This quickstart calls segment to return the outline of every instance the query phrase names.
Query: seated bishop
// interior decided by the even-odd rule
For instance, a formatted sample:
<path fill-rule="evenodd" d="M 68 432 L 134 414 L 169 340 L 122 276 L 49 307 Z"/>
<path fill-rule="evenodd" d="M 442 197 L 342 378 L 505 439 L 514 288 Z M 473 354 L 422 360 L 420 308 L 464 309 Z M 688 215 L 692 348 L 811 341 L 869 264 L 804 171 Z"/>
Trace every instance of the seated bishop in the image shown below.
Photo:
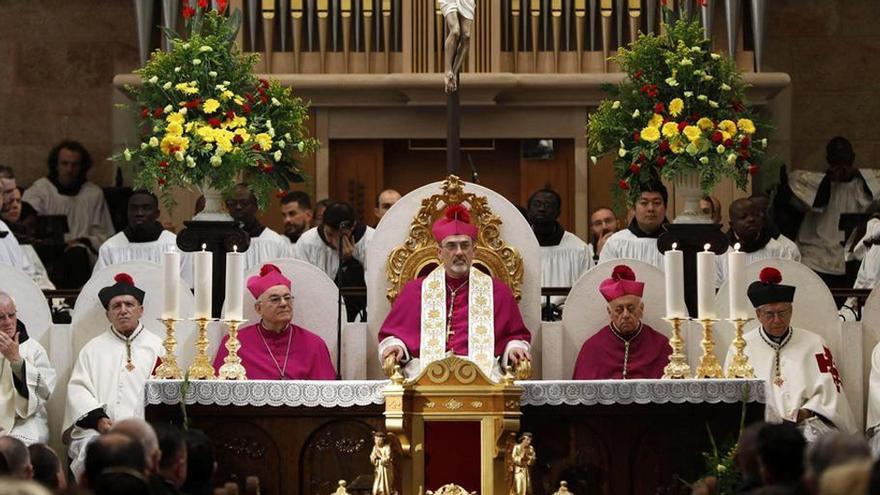
<path fill-rule="evenodd" d="M 110 323 L 107 330 L 85 344 L 81 350 L 75 364 L 69 381 L 67 403 L 63 425 L 63 439 L 67 444 L 72 471 L 78 480 L 84 469 L 87 444 L 99 435 L 108 432 L 115 422 L 128 418 L 143 418 L 145 385 L 163 352 L 161 339 L 146 329 L 140 321 L 143 314 L 144 291 L 137 287 L 129 274 L 122 273 L 115 275 L 115 284 L 100 289 L 98 296 Z"/>
<path fill-rule="evenodd" d="M 757 281 L 750 284 L 747 291 L 750 300 L 755 309 L 760 326 L 745 334 L 746 345 L 745 351 L 757 377 L 767 381 L 767 421 L 787 421 L 800 424 L 809 441 L 832 427 L 848 432 L 856 432 L 855 421 L 830 350 L 821 336 L 804 329 L 790 327 L 795 287 L 781 284 L 782 276 L 778 269 L 767 267 L 762 270 Z M 736 349 L 732 344 L 727 355 L 725 367 L 731 366 Z"/>
<path fill-rule="evenodd" d="M 29 337 L 25 325 L 18 319 L 15 302 L 10 295 L 0 291 L 0 436 L 7 435 L 17 438 L 28 445 L 48 442 L 49 433 L 46 404 L 56 384 L 56 374 L 45 350 L 35 339 Z"/>
<path fill-rule="evenodd" d="M 292 323 L 293 315 L 293 297 L 291 293 L 291 281 L 282 274 L 279 268 L 271 264 L 262 265 L 260 273 L 249 278 L 246 286 L 256 300 L 254 308 L 260 317 L 260 322 L 240 329 L 238 336 L 242 346 L 238 353 L 249 379 L 282 379 L 334 380 L 336 375 L 327 346 L 321 337 Z M 214 362 L 214 369 L 219 370 L 228 354 L 225 344 L 228 339 L 227 335 L 222 341 Z"/>
<path fill-rule="evenodd" d="M 477 226 L 471 225 L 469 211 L 461 205 L 450 205 L 443 216 L 433 224 L 432 233 L 438 244 L 438 254 L 441 264 L 425 277 L 421 277 L 407 283 L 394 303 L 379 332 L 379 353 L 383 364 L 390 357 L 402 364 L 405 377 L 413 378 L 431 362 L 453 355 L 465 357 L 477 364 L 486 375 L 497 381 L 503 375 L 501 365 L 515 365 L 521 360 L 531 360 L 530 351 L 531 334 L 524 323 L 513 293 L 501 280 L 491 277 L 472 267 L 478 234 Z"/>
<path fill-rule="evenodd" d="M 641 321 L 644 310 L 643 295 L 644 283 L 636 280 L 634 272 L 627 265 L 616 265 L 611 276 L 600 284 L 599 291 L 607 302 L 607 312 L 611 322 L 584 342 L 577 359 L 573 375 L 574 380 L 617 379 L 654 379 L 661 378 L 672 350 L 666 337 Z"/>

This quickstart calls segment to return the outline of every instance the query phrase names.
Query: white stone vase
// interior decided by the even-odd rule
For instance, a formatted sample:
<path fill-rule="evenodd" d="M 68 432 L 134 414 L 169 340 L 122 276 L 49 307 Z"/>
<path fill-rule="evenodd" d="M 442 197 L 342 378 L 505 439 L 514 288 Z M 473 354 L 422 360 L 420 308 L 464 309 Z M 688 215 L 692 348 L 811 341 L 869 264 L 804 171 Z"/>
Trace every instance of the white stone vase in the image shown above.
<path fill-rule="evenodd" d="M 676 199 L 681 198 L 683 201 L 683 209 L 675 218 L 673 222 L 677 224 L 684 223 L 712 223 L 711 219 L 702 213 L 700 206 L 700 201 L 703 196 L 700 184 L 700 178 L 698 172 L 689 172 L 678 176 L 674 181 Z"/>
<path fill-rule="evenodd" d="M 198 187 L 199 191 L 205 198 L 205 208 L 193 217 L 193 221 L 232 221 L 232 217 L 226 211 L 221 191 L 215 188 L 205 180 Z"/>

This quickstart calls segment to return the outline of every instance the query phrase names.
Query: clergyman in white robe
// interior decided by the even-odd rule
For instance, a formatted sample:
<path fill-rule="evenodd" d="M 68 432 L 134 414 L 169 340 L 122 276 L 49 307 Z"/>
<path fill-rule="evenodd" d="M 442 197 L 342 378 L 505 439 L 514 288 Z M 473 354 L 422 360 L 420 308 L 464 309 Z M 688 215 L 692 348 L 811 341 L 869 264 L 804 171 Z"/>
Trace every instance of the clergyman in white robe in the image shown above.
<path fill-rule="evenodd" d="M 566 231 L 558 245 L 540 247 L 541 263 L 541 282 L 543 287 L 572 287 L 582 274 L 594 266 L 593 261 L 593 247 L 570 232 Z M 551 303 L 557 305 L 564 303 L 566 296 L 552 296 Z"/>
<path fill-rule="evenodd" d="M 0 233 L 4 232 L 7 234 L 0 239 L 0 263 L 8 265 L 17 268 L 33 280 L 37 281 L 37 272 L 14 235 L 7 225 L 0 219 Z"/>
<path fill-rule="evenodd" d="M 872 351 L 867 405 L 866 432 L 870 442 L 872 451 L 875 456 L 880 455 L 880 421 L 880 344 L 877 344 Z"/>
<path fill-rule="evenodd" d="M 176 234 L 164 229 L 157 240 L 145 242 L 131 242 L 123 231 L 114 235 L 101 245 L 93 273 L 97 272 L 106 266 L 129 261 L 146 261 L 162 264 L 162 254 L 172 249 L 177 250 Z M 181 253 L 180 269 L 181 277 L 191 288 L 193 279 L 192 259 L 190 253 Z"/>
<path fill-rule="evenodd" d="M 633 220 L 629 227 L 616 232 L 609 237 L 599 255 L 599 263 L 610 260 L 627 259 L 633 259 L 650 264 L 662 271 L 664 270 L 664 258 L 657 245 L 657 235 L 646 234 L 640 230 Z"/>
<path fill-rule="evenodd" d="M 46 403 L 54 389 L 56 381 L 56 373 L 49 360 L 45 349 L 34 339 L 28 337 L 23 325 L 18 321 L 20 361 L 13 365 L 0 354 L 0 435 L 10 435 L 29 445 L 36 443 L 46 443 L 49 437 L 49 433 Z"/>
<path fill-rule="evenodd" d="M 91 182 L 84 182 L 77 194 L 72 196 L 59 193 L 55 185 L 47 178 L 43 177 L 34 182 L 23 194 L 22 201 L 30 204 L 41 215 L 66 215 L 69 231 L 65 236 L 65 241 L 88 238 L 94 248 L 98 247 L 111 235 L 115 232 L 110 213 L 101 188 Z"/>
<path fill-rule="evenodd" d="M 249 247 L 245 252 L 245 271 L 257 269 L 266 263 L 277 259 L 290 257 L 289 252 L 290 251 L 289 240 L 284 236 L 266 227 L 265 227 L 258 237 L 251 237 Z"/>
<path fill-rule="evenodd" d="M 295 245 L 295 258 L 308 262 L 325 272 L 331 279 L 335 279 L 339 266 L 339 258 L 337 250 L 325 242 L 318 232 L 319 227 L 314 227 L 303 234 Z M 374 231 L 371 227 L 367 226 L 362 237 L 355 242 L 352 257 L 362 264 L 365 268 L 366 250 Z"/>

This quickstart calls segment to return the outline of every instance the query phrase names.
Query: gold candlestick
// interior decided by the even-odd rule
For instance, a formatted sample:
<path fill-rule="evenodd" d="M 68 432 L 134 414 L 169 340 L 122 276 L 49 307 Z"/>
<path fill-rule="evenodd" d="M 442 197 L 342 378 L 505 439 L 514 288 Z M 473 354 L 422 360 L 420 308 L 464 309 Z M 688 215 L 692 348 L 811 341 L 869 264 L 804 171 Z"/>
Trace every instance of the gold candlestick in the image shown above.
<path fill-rule="evenodd" d="M 170 319 L 160 319 L 166 327 L 166 337 L 163 343 L 165 350 L 165 354 L 160 365 L 155 371 L 153 377 L 159 379 L 182 379 L 182 373 L 176 359 L 175 350 L 177 342 L 174 333 L 174 326 L 178 319 L 168 318 Z"/>
<path fill-rule="evenodd" d="M 666 320 L 672 323 L 673 329 L 669 342 L 672 352 L 669 358 L 669 362 L 664 369 L 663 379 L 682 379 L 689 378 L 691 374 L 691 370 L 688 364 L 684 350 L 684 342 L 681 336 L 681 324 L 684 319 L 675 317 L 677 318 L 667 318 Z"/>
<path fill-rule="evenodd" d="M 225 345 L 228 353 L 224 360 L 224 364 L 219 369 L 218 378 L 225 380 L 247 380 L 246 371 L 237 353 L 241 346 L 240 342 L 237 337 L 238 329 L 239 325 L 245 320 L 225 320 L 229 327 L 227 341 Z"/>
<path fill-rule="evenodd" d="M 210 322 L 215 320 L 207 317 L 194 318 L 198 325 L 199 336 L 196 343 L 197 353 L 188 371 L 189 378 L 193 380 L 210 380 L 216 378 L 213 367 L 206 351 L 209 344 L 207 336 L 207 327 Z"/>
<path fill-rule="evenodd" d="M 755 378 L 754 370 L 749 361 L 748 357 L 744 352 L 747 343 L 743 337 L 743 327 L 751 319 L 733 319 L 731 320 L 735 325 L 735 337 L 733 341 L 733 345 L 736 350 L 726 374 L 728 378 Z"/>
<path fill-rule="evenodd" d="M 695 376 L 695 378 L 723 378 L 723 371 L 722 367 L 714 353 L 714 347 L 715 345 L 712 333 L 713 323 L 718 320 L 710 319 L 701 319 L 700 321 L 703 327 L 703 337 L 700 345 L 703 351 Z"/>

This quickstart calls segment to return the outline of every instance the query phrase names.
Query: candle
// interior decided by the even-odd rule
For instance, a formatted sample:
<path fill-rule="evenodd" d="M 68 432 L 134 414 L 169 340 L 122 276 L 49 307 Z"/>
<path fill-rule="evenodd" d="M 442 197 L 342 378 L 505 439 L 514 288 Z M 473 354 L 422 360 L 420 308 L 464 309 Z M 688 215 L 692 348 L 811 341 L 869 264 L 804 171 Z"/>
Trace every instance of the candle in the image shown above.
<path fill-rule="evenodd" d="M 666 306 L 666 318 L 686 318 L 688 315 L 684 298 L 683 263 L 683 252 L 677 249 L 677 243 L 672 243 L 672 249 L 666 251 L 664 257 L 665 286 Z"/>
<path fill-rule="evenodd" d="M 162 260 L 164 291 L 164 302 L 162 314 L 162 319 L 179 319 L 179 313 L 180 285 L 179 277 L 180 267 L 180 253 L 173 248 L 162 254 Z"/>
<path fill-rule="evenodd" d="M 202 244 L 202 251 L 194 253 L 195 261 L 194 260 L 195 306 L 195 318 L 210 318 L 212 314 L 212 286 L 213 280 L 212 275 L 213 265 L 211 252 L 206 251 L 206 245 Z"/>
<path fill-rule="evenodd" d="M 697 252 L 697 296 L 698 318 L 702 320 L 705 319 L 715 319 L 714 303 L 715 287 L 715 254 L 710 250 L 711 244 L 704 244 L 704 252 Z"/>
<path fill-rule="evenodd" d="M 244 254 L 237 251 L 237 246 L 233 246 L 233 252 L 227 253 L 226 262 L 225 320 L 243 320 L 243 315 L 244 258 Z"/>
<path fill-rule="evenodd" d="M 736 243 L 733 250 L 728 252 L 728 269 L 730 318 L 731 320 L 748 318 L 751 308 L 748 302 L 745 285 L 745 276 L 746 254 L 740 251 L 740 244 Z"/>

